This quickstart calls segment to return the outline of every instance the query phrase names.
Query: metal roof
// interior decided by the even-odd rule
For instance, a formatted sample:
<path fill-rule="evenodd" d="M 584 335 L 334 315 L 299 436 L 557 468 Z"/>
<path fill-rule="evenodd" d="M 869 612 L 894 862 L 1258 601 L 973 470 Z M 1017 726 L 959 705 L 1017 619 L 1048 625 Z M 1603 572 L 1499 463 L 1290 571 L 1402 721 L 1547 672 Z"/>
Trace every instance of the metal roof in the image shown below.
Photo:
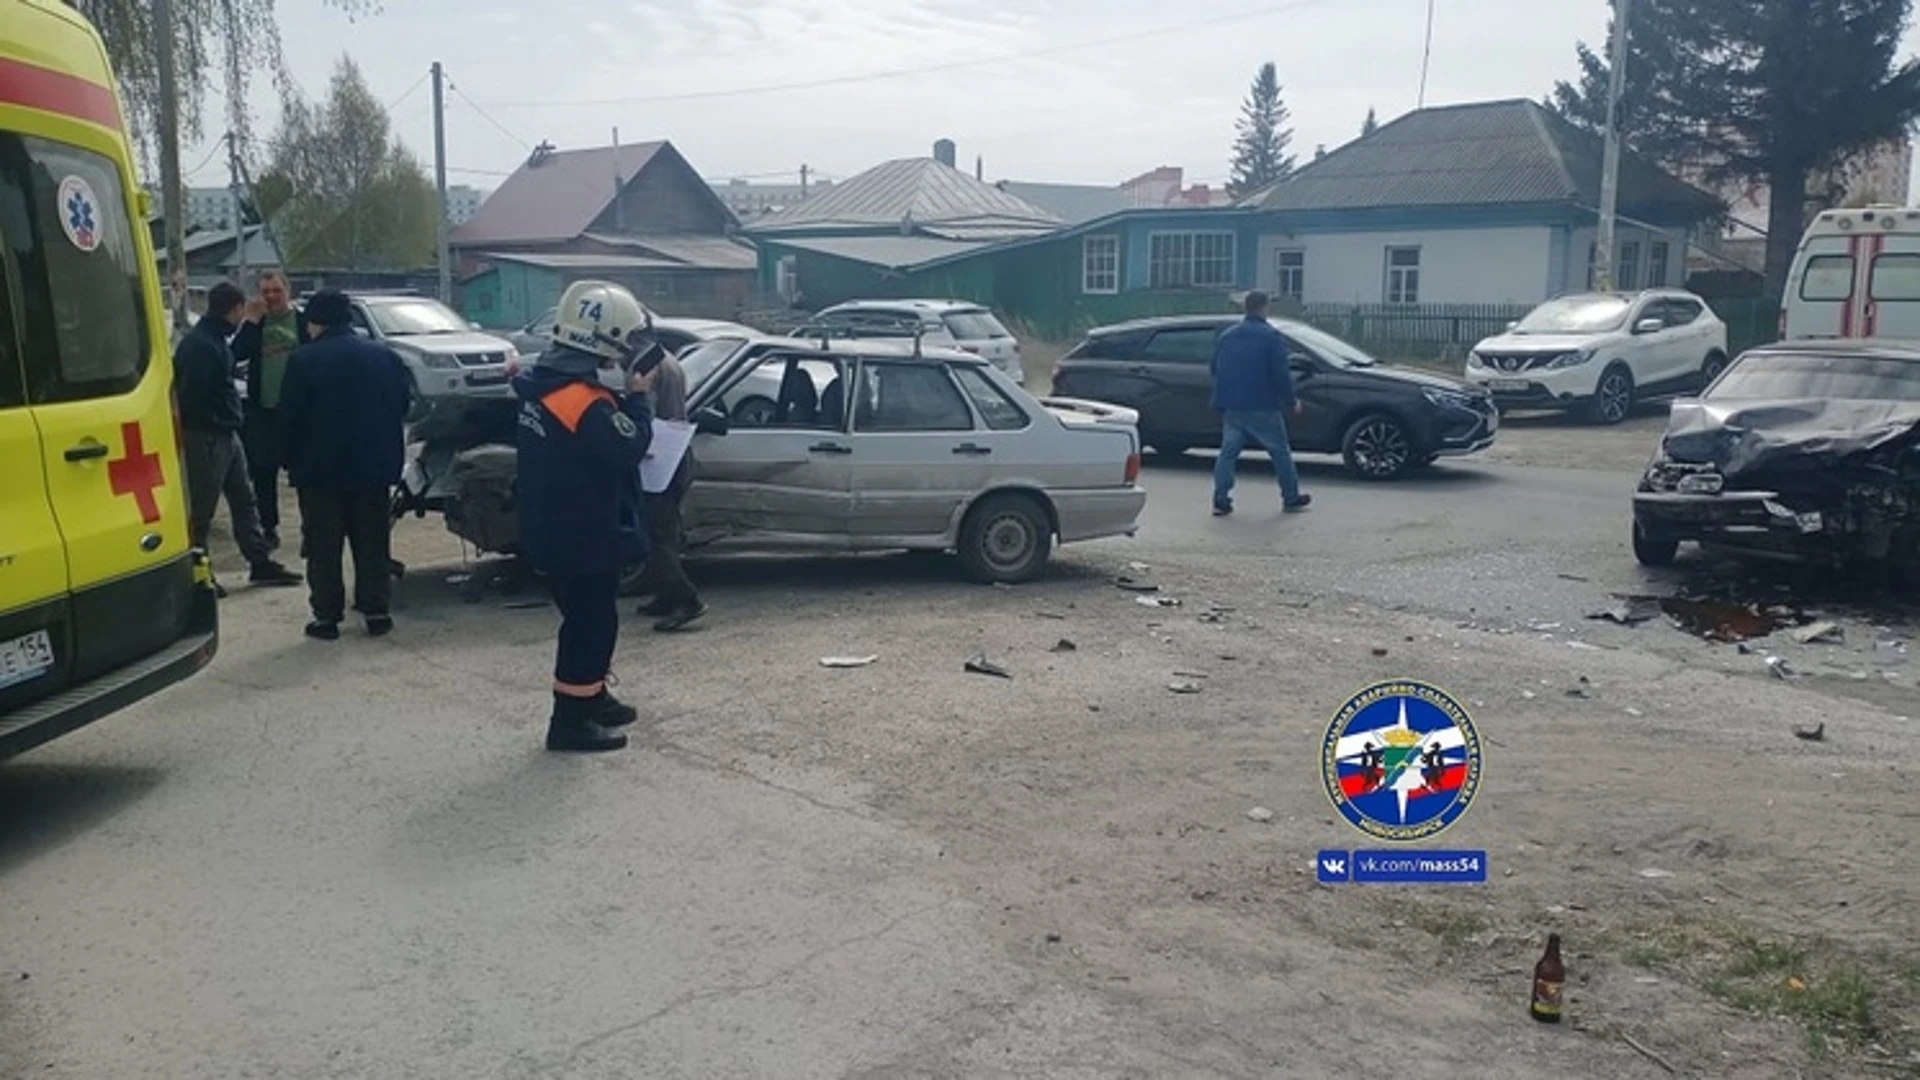
<path fill-rule="evenodd" d="M 1600 197 L 1602 139 L 1576 127 L 1534 101 L 1512 100 L 1429 108 L 1412 112 L 1298 170 L 1292 177 L 1253 197 L 1248 204 L 1264 210 L 1301 211 L 1428 207 L 1457 207 L 1567 203 L 1596 208 Z M 1716 198 L 1679 180 L 1635 154 L 1622 155 L 1619 196 L 1622 207 L 1659 207 L 1707 218 L 1719 207 Z"/>
<path fill-rule="evenodd" d="M 779 245 L 890 269 L 901 269 L 994 246 L 989 241 L 960 241 L 924 236 L 869 235 L 865 236 L 812 236 L 768 237 L 769 241 Z"/>
<path fill-rule="evenodd" d="M 683 264 L 691 268 L 719 270 L 754 270 L 757 266 L 757 254 L 750 245 L 730 238 L 703 234 L 631 235 L 613 235 L 597 233 L 585 233 L 584 238 L 607 245 L 640 249 Z"/>
<path fill-rule="evenodd" d="M 557 270 L 593 271 L 598 270 L 616 271 L 621 270 L 681 270 L 690 268 L 675 261 L 637 256 L 582 254 L 507 253 L 487 253 L 484 258 Z"/>
<path fill-rule="evenodd" d="M 573 239 L 583 233 L 614 199 L 616 175 L 631 182 L 668 143 L 659 141 L 628 145 L 553 152 L 537 160 L 524 163 L 481 205 L 475 216 L 452 232 L 451 244 L 464 247 L 493 243 L 537 242 Z"/>
<path fill-rule="evenodd" d="M 1133 194 L 1118 187 L 1009 181 L 1004 180 L 996 183 L 998 189 L 1052 213 L 1069 225 L 1076 225 L 1142 205 Z"/>
<path fill-rule="evenodd" d="M 797 205 L 750 224 L 749 232 L 769 233 L 792 229 L 900 227 L 988 227 L 1002 237 L 1056 228 L 1063 224 L 1061 217 L 929 157 L 888 161 L 845 181 L 839 182 Z"/>

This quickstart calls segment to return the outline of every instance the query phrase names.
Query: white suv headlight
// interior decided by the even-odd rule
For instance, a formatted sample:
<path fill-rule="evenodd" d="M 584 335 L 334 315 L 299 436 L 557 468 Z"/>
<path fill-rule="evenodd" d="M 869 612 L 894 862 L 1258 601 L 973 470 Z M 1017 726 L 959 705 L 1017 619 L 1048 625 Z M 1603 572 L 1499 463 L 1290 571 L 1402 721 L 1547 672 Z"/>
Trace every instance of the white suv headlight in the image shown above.
<path fill-rule="evenodd" d="M 1588 362 L 1594 357 L 1594 351 L 1589 349 L 1564 353 L 1554 357 L 1542 366 L 1549 370 L 1558 370 L 1574 367 Z"/>

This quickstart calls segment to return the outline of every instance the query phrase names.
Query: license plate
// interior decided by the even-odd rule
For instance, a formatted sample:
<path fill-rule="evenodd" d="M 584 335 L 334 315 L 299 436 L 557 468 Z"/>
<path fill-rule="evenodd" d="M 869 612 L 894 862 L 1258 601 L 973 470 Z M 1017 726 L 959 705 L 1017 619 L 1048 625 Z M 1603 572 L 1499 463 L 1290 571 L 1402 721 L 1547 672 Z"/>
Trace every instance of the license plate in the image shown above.
<path fill-rule="evenodd" d="M 37 631 L 0 644 L 0 689 L 29 681 L 45 674 L 54 666 L 55 660 L 50 638 L 46 631 Z"/>
<path fill-rule="evenodd" d="M 466 380 L 468 385 L 477 387 L 505 385 L 508 381 L 508 377 L 504 372 L 497 375 L 467 375 Z"/>
<path fill-rule="evenodd" d="M 1717 494 L 1724 488 L 1724 478 L 1718 473 L 1697 473 L 1682 477 L 1678 482 L 1677 489 L 1681 494 Z"/>
<path fill-rule="evenodd" d="M 1523 392 L 1529 389 L 1531 385 L 1527 380 L 1509 379 L 1493 379 L 1488 382 L 1489 389 L 1498 392 Z"/>

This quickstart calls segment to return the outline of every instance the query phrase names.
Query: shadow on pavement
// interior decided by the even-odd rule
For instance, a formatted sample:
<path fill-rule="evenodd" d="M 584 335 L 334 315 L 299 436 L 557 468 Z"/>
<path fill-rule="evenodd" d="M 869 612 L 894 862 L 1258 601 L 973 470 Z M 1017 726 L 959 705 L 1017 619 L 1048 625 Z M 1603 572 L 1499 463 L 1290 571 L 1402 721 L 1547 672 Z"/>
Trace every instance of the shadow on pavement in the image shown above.
<path fill-rule="evenodd" d="M 0 820 L 6 823 L 0 834 L 0 875 L 4 875 L 39 855 L 97 827 L 149 793 L 165 780 L 166 772 L 157 768 L 102 765 L 44 764 L 34 762 L 29 754 L 0 765 Z"/>
<path fill-rule="evenodd" d="M 1412 470 L 1397 479 L 1382 481 L 1367 480 L 1353 473 L 1336 457 L 1298 455 L 1294 460 L 1303 480 L 1344 481 L 1353 485 L 1384 490 L 1414 490 L 1497 483 L 1499 478 L 1489 473 L 1473 468 L 1474 458 L 1443 459 L 1428 467 Z M 1194 452 L 1174 457 L 1153 454 L 1145 459 L 1145 464 L 1155 471 L 1212 477 L 1216 459 L 1211 453 Z M 1235 474 L 1243 479 L 1250 474 L 1272 478 L 1274 472 L 1266 453 L 1248 451 L 1238 464 Z"/>

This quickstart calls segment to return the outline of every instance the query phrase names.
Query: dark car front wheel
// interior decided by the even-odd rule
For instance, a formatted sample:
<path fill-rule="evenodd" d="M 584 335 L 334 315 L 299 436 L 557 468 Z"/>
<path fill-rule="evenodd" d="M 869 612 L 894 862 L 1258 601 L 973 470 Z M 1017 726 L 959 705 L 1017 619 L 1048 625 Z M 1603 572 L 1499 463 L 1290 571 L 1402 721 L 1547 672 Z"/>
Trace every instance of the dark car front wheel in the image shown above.
<path fill-rule="evenodd" d="M 1349 426 L 1342 443 L 1342 452 L 1347 467 L 1365 479 L 1384 480 L 1400 476 L 1420 461 L 1423 456 L 1416 453 L 1406 427 L 1398 418 L 1386 413 L 1374 413 L 1361 417 Z"/>
<path fill-rule="evenodd" d="M 1041 576 L 1051 550 L 1053 534 L 1049 513 L 1037 499 L 1028 495 L 1008 493 L 989 496 L 970 510 L 961 527 L 957 553 L 968 575 L 983 583 L 1017 583 L 1031 581 Z"/>
<path fill-rule="evenodd" d="M 1663 567 L 1672 564 L 1677 556 L 1679 541 L 1673 537 L 1650 530 L 1636 519 L 1632 529 L 1632 545 L 1636 560 L 1644 566 Z"/>

